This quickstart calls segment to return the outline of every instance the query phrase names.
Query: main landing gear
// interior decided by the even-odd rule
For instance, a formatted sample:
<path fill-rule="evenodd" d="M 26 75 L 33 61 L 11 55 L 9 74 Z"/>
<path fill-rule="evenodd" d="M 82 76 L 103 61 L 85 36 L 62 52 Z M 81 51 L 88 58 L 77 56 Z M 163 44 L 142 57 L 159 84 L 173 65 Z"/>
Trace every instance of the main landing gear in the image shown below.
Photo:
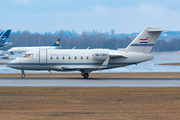
<path fill-rule="evenodd" d="M 24 78 L 25 78 L 24 70 L 22 70 L 21 73 L 22 73 L 21 77 Z"/>
<path fill-rule="evenodd" d="M 90 76 L 88 75 L 90 74 L 86 73 L 82 76 L 86 79 Z"/>
<path fill-rule="evenodd" d="M 82 71 L 81 74 L 86 80 L 89 76 L 89 73 Z"/>

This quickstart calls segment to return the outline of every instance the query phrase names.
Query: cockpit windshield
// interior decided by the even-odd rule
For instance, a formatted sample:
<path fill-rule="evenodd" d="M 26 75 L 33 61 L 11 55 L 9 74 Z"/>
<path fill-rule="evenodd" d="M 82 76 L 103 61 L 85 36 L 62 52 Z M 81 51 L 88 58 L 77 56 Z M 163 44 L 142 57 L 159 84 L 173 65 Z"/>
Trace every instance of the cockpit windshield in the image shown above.
<path fill-rule="evenodd" d="M 33 54 L 25 54 L 24 57 L 33 58 Z"/>

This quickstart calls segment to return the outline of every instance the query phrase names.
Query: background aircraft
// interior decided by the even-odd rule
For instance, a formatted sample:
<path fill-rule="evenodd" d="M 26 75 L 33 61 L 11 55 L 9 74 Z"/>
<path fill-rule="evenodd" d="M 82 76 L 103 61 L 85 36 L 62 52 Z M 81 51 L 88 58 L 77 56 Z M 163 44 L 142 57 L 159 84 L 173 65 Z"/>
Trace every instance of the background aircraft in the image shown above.
<path fill-rule="evenodd" d="M 60 43 L 60 37 L 55 43 L 54 45 L 50 46 L 41 46 L 27 47 L 13 47 L 7 51 L 10 52 L 12 54 L 16 52 L 20 53 L 21 52 L 25 52 L 37 49 L 39 50 L 40 49 L 57 49 L 61 48 Z"/>
<path fill-rule="evenodd" d="M 5 32 L 6 31 L 1 31 L 0 36 Z"/>
<path fill-rule="evenodd" d="M 12 44 L 12 41 L 10 44 L 8 41 L 11 31 L 10 29 L 4 32 L 3 30 L 0 34 L 0 47 L 6 47 Z"/>
<path fill-rule="evenodd" d="M 107 49 L 62 49 L 60 50 L 56 49 L 42 50 L 37 50 L 31 51 L 26 53 L 24 57 L 21 57 L 14 60 L 10 62 L 7 66 L 13 68 L 22 70 L 22 75 L 23 79 L 25 77 L 24 70 L 46 70 L 51 71 L 49 70 L 62 71 L 69 71 L 76 70 L 81 72 L 81 74 L 84 78 L 88 78 L 90 72 L 98 70 L 109 69 L 119 67 L 123 67 L 129 65 L 140 63 L 146 61 L 151 60 L 155 57 L 153 56 L 155 55 L 149 54 L 154 45 L 162 31 L 164 31 L 163 29 L 156 27 L 146 27 L 129 45 L 126 49 L 111 50 Z"/>

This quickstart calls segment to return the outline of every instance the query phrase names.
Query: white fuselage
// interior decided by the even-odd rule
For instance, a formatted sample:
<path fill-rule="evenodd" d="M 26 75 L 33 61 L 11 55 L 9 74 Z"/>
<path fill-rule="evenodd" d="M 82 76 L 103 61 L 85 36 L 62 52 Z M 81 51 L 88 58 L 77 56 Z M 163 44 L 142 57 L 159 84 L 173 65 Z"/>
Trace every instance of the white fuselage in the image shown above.
<path fill-rule="evenodd" d="M 97 70 L 114 68 L 119 67 L 121 67 L 146 61 L 151 60 L 155 57 L 151 54 L 147 54 L 134 52 L 123 51 L 104 49 L 61 49 L 59 50 L 53 49 L 49 50 L 36 50 L 26 53 L 29 54 L 33 54 L 33 57 L 21 57 L 14 60 L 8 64 L 9 67 L 22 70 L 54 70 L 59 71 L 72 70 L 87 71 L 89 72 Z M 102 67 L 103 62 L 109 57 L 110 57 L 109 61 L 106 67 Z"/>
<path fill-rule="evenodd" d="M 59 47 L 51 46 L 38 46 L 36 47 L 13 47 L 7 51 L 10 52 L 26 52 L 31 51 L 36 49 L 39 50 L 41 49 L 44 50 L 42 49 L 46 50 L 51 49 L 55 49 Z"/>

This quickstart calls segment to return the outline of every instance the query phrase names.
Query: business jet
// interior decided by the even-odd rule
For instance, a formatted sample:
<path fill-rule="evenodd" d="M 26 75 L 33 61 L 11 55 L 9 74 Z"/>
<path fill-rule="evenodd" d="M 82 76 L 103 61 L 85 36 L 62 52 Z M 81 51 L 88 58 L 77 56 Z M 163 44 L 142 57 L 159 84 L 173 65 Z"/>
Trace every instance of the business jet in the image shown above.
<path fill-rule="evenodd" d="M 9 43 L 8 41 L 11 31 L 10 29 L 6 31 L 2 31 L 0 34 L 0 47 L 6 47 L 12 44 L 13 43 Z"/>
<path fill-rule="evenodd" d="M 37 49 L 38 50 L 42 49 L 40 50 L 45 49 L 43 50 L 52 49 L 58 49 L 62 47 L 58 45 L 60 45 L 60 37 L 55 43 L 54 45 L 50 46 L 41 46 L 27 47 L 13 47 L 7 51 L 12 54 L 16 52 L 21 53 L 21 52 L 25 52 Z"/>
<path fill-rule="evenodd" d="M 57 50 L 59 49 L 39 50 L 35 50 L 27 52 L 24 57 L 19 57 L 7 64 L 7 66 L 12 68 L 21 70 L 22 74 L 21 77 L 24 78 L 25 76 L 24 70 L 43 70 L 52 71 L 50 70 L 59 71 L 80 71 L 82 76 L 85 78 L 89 78 L 89 73 L 93 71 L 108 69 L 127 66 L 128 65 L 137 64 L 146 61 L 152 60 L 155 56 L 153 54 L 149 54 L 151 50 L 156 42 L 159 36 L 164 30 L 160 28 L 156 27 L 149 27 L 151 26 L 147 27 L 131 42 L 127 48 L 123 49 L 112 50 L 106 49 L 65 49 Z"/>

